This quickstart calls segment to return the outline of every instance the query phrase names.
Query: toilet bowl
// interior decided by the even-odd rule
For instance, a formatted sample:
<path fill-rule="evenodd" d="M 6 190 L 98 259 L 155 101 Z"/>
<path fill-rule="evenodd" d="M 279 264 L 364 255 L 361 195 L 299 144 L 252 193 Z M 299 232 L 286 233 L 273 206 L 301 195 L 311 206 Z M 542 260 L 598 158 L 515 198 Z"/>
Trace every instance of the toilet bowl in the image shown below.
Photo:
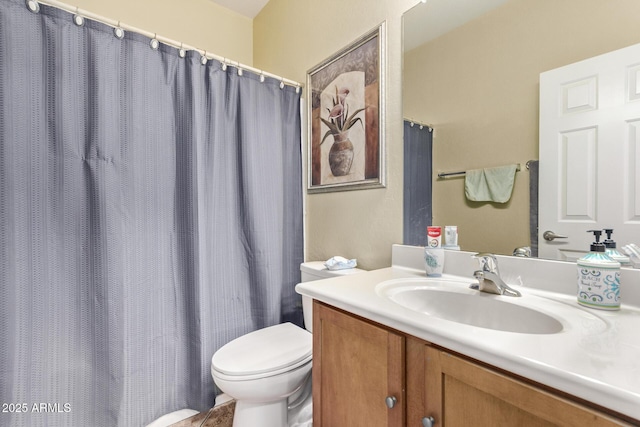
<path fill-rule="evenodd" d="M 290 396 L 303 386 L 311 371 L 312 347 L 312 338 L 309 332 L 290 323 L 284 323 L 255 331 L 235 339 L 218 350 L 212 358 L 211 371 L 215 383 L 224 392 L 236 399 L 233 427 L 249 426 L 282 427 L 287 425 L 287 401 Z"/>
<path fill-rule="evenodd" d="M 289 396 L 298 403 L 306 397 L 299 396 L 303 390 L 309 394 L 310 387 L 305 387 L 311 379 L 312 356 L 311 313 L 311 301 L 303 297 L 303 308 L 306 330 L 290 323 L 285 323 L 261 329 L 242 336 L 224 345 L 213 355 L 211 365 L 211 374 L 218 388 L 236 400 L 233 427 L 286 427 L 288 423 Z M 362 272 L 358 269 L 328 271 L 320 261 L 301 264 L 302 282 Z M 295 412 L 299 415 L 302 411 L 298 405 Z"/>

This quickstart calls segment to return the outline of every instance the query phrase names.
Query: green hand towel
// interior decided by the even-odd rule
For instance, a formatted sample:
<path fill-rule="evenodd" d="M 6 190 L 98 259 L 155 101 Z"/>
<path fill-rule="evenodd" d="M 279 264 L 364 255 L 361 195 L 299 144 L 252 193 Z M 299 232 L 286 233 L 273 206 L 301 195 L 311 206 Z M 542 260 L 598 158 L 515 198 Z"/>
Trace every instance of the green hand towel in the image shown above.
<path fill-rule="evenodd" d="M 486 168 L 466 171 L 465 178 L 465 195 L 469 201 L 506 203 L 511 198 L 517 165 L 509 165 L 500 167 Z"/>

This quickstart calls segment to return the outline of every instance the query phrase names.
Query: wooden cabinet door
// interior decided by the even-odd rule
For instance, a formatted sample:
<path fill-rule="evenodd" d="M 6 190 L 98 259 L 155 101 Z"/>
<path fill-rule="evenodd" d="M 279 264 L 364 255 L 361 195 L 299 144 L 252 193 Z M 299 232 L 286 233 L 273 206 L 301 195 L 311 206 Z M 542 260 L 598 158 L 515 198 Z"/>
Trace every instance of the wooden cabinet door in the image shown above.
<path fill-rule="evenodd" d="M 425 346 L 425 391 L 426 414 L 434 417 L 437 427 L 459 427 L 472 426 L 476 427 L 515 426 L 521 427 L 546 426 L 573 426 L 577 427 L 629 425 L 593 409 L 557 396 L 545 390 L 510 377 L 429 346 Z"/>
<path fill-rule="evenodd" d="M 404 337 L 385 328 L 314 301 L 313 348 L 313 427 L 400 427 L 404 425 L 404 356 Z M 386 398 L 395 398 L 395 404 L 391 409 L 387 405 Z"/>

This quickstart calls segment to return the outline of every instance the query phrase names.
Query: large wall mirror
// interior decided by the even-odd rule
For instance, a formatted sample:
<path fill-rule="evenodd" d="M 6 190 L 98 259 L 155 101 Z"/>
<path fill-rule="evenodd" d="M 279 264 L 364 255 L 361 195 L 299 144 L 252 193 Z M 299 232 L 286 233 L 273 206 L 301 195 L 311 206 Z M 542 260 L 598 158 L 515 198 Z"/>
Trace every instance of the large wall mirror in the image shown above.
<path fill-rule="evenodd" d="M 530 172 L 526 167 L 527 162 L 539 160 L 539 101 L 541 73 L 632 45 L 640 43 L 640 28 L 636 22 L 640 12 L 640 3 L 636 0 L 469 0 L 427 0 L 408 11 L 404 17 L 403 105 L 404 118 L 433 126 L 433 224 L 438 225 L 457 225 L 461 249 L 511 255 L 516 247 L 531 246 L 531 219 L 537 212 L 530 212 Z M 438 179 L 438 172 L 463 171 L 509 164 L 520 164 L 509 202 L 501 203 L 468 202 L 464 194 L 464 177 Z M 585 233 L 584 242 L 592 240 Z M 590 227 L 585 221 L 585 231 Z"/>

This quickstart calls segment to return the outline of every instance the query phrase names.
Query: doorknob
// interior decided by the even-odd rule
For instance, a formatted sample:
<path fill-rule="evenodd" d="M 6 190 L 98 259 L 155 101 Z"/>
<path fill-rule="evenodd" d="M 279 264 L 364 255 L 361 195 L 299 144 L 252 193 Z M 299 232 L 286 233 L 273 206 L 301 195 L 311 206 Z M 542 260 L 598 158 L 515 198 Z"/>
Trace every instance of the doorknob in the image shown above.
<path fill-rule="evenodd" d="M 552 231 L 551 231 L 548 230 L 543 233 L 543 238 L 547 241 L 552 241 L 557 238 L 568 238 L 568 236 L 560 235 L 557 234 Z"/>

